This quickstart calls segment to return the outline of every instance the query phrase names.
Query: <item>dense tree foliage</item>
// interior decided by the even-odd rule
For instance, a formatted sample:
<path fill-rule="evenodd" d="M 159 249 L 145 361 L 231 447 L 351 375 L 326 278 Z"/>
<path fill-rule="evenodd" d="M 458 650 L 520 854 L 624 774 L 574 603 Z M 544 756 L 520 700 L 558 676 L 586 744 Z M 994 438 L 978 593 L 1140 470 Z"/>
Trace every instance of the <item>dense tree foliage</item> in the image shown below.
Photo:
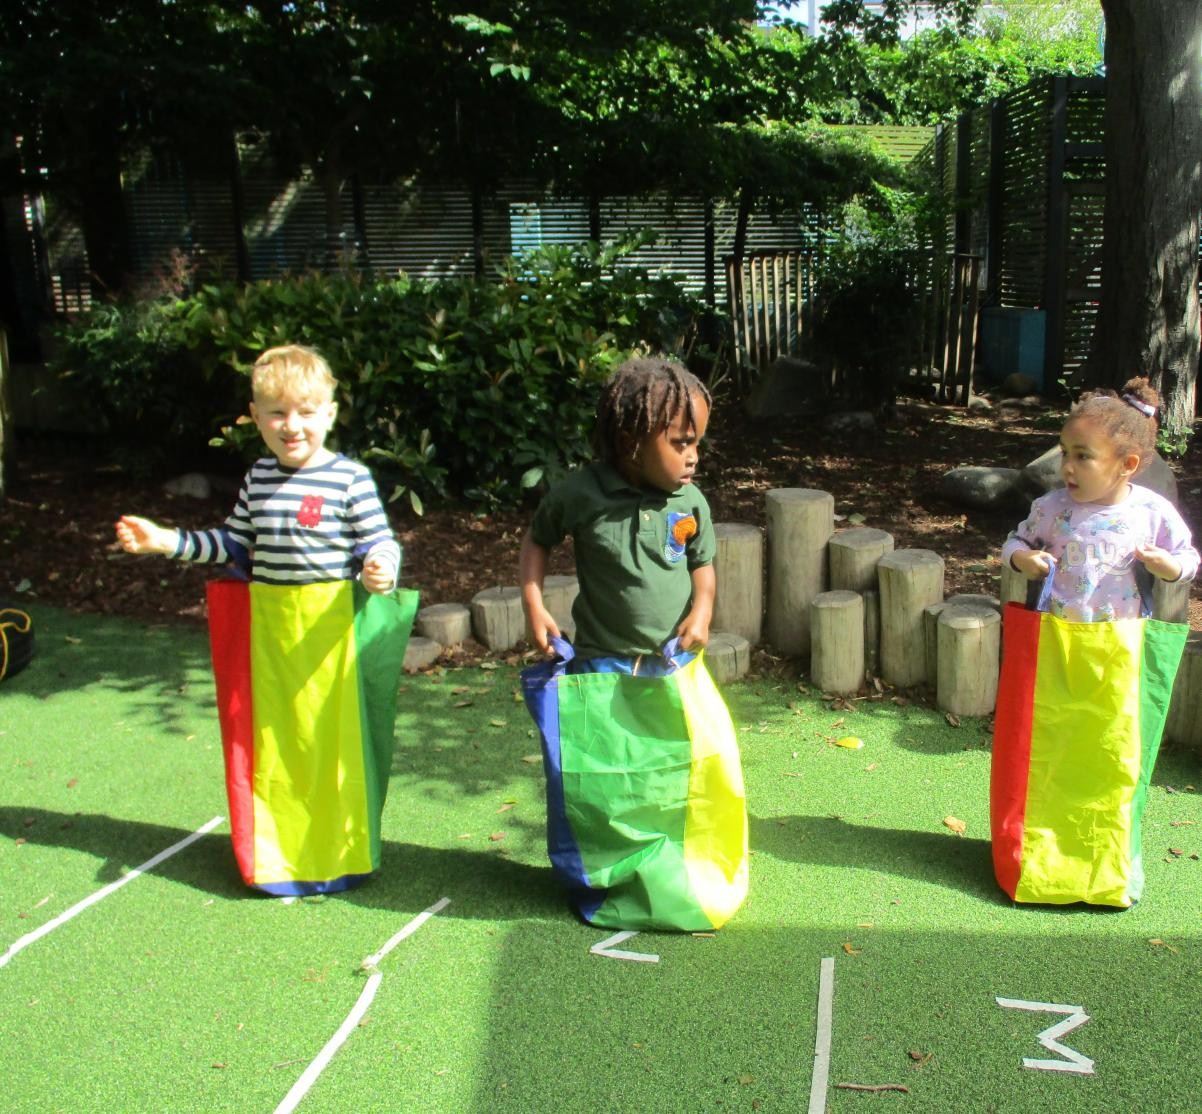
<path fill-rule="evenodd" d="M 521 177 L 586 195 L 672 190 L 725 198 L 754 193 L 789 204 L 847 198 L 887 172 L 879 160 L 823 131 L 822 122 L 929 122 L 1037 72 L 1083 62 L 1065 57 L 1056 35 L 1011 33 L 1007 25 L 966 40 L 950 24 L 902 48 L 874 24 L 862 41 L 838 27 L 829 38 L 808 39 L 798 26 L 757 23 L 766 5 L 751 0 L 422 0 L 112 0 L 99 6 L 78 0 L 32 0 L 0 10 L 0 89 L 28 173 L 79 217 L 93 267 L 104 285 L 119 288 L 127 270 L 120 175 L 136 152 L 166 147 L 185 162 L 212 168 L 230 164 L 234 132 L 259 132 L 284 168 L 309 168 L 324 190 L 330 233 L 338 233 L 339 196 L 348 179 L 445 178 L 484 192 L 506 178 Z M 971 5 L 955 4 L 957 20 Z"/>

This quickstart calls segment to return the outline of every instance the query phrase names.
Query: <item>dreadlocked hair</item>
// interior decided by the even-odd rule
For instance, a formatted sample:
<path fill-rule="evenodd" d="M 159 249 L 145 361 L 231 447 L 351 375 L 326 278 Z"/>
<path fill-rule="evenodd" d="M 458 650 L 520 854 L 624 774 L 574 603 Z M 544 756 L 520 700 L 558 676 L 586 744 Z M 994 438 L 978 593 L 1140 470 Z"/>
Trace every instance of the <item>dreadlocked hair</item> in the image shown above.
<path fill-rule="evenodd" d="M 1155 416 L 1160 401 L 1159 396 L 1146 377 L 1137 377 L 1126 382 L 1120 392 L 1109 390 L 1097 390 L 1086 395 L 1071 409 L 1068 420 L 1088 420 L 1113 442 L 1115 451 L 1120 455 L 1135 452 L 1145 464 L 1155 449 L 1158 424 Z"/>
<path fill-rule="evenodd" d="M 699 398 L 709 407 L 712 401 L 708 388 L 679 362 L 662 357 L 636 357 L 623 362 L 604 384 L 599 402 L 592 440 L 594 451 L 602 461 L 612 464 L 633 456 L 646 438 L 657 434 L 670 427 L 677 416 L 683 413 L 690 428 L 696 429 L 694 399 Z"/>

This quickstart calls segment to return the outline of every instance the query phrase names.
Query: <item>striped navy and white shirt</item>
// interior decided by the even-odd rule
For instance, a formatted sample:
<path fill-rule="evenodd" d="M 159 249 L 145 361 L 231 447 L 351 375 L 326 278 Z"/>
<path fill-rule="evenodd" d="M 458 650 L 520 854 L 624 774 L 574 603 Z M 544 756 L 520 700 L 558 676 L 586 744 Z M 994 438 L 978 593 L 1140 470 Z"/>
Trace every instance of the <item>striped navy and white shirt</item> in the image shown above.
<path fill-rule="evenodd" d="M 338 453 L 327 463 L 300 469 L 285 468 L 273 457 L 260 458 L 246 473 L 235 508 L 222 527 L 201 531 L 180 530 L 174 557 L 197 562 L 220 563 L 231 562 L 249 572 L 252 580 L 281 586 L 356 578 L 368 553 L 392 564 L 394 575 L 399 574 L 401 554 L 368 468 Z"/>

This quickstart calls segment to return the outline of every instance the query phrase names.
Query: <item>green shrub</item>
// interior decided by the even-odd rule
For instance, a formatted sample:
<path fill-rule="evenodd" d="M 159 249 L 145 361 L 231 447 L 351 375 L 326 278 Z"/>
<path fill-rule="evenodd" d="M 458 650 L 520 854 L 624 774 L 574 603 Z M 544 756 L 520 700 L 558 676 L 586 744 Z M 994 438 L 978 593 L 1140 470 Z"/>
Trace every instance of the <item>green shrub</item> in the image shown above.
<path fill-rule="evenodd" d="M 57 370 L 77 388 L 79 408 L 99 416 L 115 453 L 143 471 L 195 463 L 198 447 L 206 445 L 217 417 L 230 421 L 242 405 L 243 381 L 231 368 L 213 364 L 203 365 L 187 342 L 186 304 L 174 298 L 123 305 L 98 304 L 91 312 L 61 331 Z"/>
<path fill-rule="evenodd" d="M 420 514 L 423 499 L 461 498 L 486 505 L 513 505 L 530 488 L 586 458 L 598 386 L 615 365 L 636 349 L 680 353 L 705 308 L 671 281 L 615 264 L 643 241 L 612 245 L 549 246 L 503 264 L 494 279 L 430 282 L 374 281 L 355 274 L 303 275 L 244 286 L 206 284 L 189 297 L 98 308 L 62 332 L 64 364 L 89 396 L 105 400 L 113 434 L 153 445 L 165 440 L 197 450 L 211 440 L 250 455 L 262 451 L 254 426 L 234 419 L 245 411 L 247 373 L 260 351 L 279 343 L 307 343 L 325 354 L 339 380 L 339 416 L 332 444 L 371 463 L 387 496 L 406 497 Z"/>

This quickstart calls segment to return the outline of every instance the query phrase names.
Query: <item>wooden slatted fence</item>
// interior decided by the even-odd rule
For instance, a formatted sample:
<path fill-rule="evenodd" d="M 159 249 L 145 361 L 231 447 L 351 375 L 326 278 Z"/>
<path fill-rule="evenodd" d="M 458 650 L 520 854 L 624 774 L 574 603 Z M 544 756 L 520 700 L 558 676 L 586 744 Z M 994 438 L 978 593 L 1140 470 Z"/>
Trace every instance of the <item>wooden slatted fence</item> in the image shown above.
<path fill-rule="evenodd" d="M 787 248 L 755 250 L 741 257 L 727 256 L 724 260 L 728 303 L 735 360 L 743 368 L 764 370 L 780 355 L 800 355 L 811 326 L 814 298 L 814 257 L 810 252 Z"/>

